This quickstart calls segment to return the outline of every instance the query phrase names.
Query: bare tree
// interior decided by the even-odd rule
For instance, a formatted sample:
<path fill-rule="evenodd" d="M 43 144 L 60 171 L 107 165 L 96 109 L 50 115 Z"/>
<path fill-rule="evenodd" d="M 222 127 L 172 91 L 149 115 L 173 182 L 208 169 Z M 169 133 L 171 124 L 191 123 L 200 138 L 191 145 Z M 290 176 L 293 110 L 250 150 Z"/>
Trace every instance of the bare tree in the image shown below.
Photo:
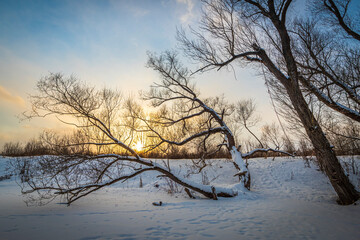
<path fill-rule="evenodd" d="M 359 65 L 360 49 L 353 45 L 346 45 L 334 32 L 324 32 L 323 26 L 319 26 L 318 22 L 312 21 L 298 21 L 296 25 L 296 34 L 300 43 L 294 52 L 298 68 L 301 73 L 300 81 L 307 91 L 315 95 L 317 99 L 332 109 L 360 123 L 360 99 L 359 90 L 360 70 Z"/>
<path fill-rule="evenodd" d="M 345 174 L 329 142 L 304 97 L 301 84 L 318 97 L 321 92 L 313 89 L 308 80 L 296 58 L 296 43 L 292 32 L 295 31 L 288 13 L 293 1 L 289 0 L 241 0 L 237 1 L 231 0 L 204 0 L 204 11 L 199 30 L 191 30 L 197 40 L 192 40 L 187 37 L 184 31 L 179 31 L 178 38 L 181 43 L 186 54 L 193 59 L 204 64 L 198 71 L 202 71 L 226 67 L 238 60 L 244 63 L 254 63 L 264 72 L 265 76 L 269 76 L 283 87 L 291 105 L 302 124 L 315 149 L 316 157 L 323 167 L 331 183 L 339 197 L 338 204 L 350 204 L 359 199 L 359 195 Z M 349 109 L 325 96 L 327 105 L 340 112 L 353 114 L 357 119 L 360 115 L 359 110 Z"/>
<path fill-rule="evenodd" d="M 161 82 L 153 85 L 150 91 L 144 94 L 144 99 L 152 101 L 153 107 L 158 107 L 166 104 L 172 102 L 179 107 L 178 111 L 169 115 L 166 111 L 156 119 L 152 121 L 144 121 L 151 132 L 155 134 L 159 140 L 157 144 L 151 147 L 155 148 L 165 144 L 176 145 L 181 146 L 196 139 L 201 139 L 200 143 L 206 148 L 206 141 L 215 135 L 220 134 L 219 150 L 224 145 L 231 155 L 233 163 L 238 172 L 234 175 L 239 178 L 240 183 L 246 188 L 250 190 L 250 174 L 243 158 L 250 158 L 258 152 L 262 152 L 277 151 L 287 155 L 292 155 L 279 150 L 259 148 L 243 154 L 239 148 L 237 147 L 233 133 L 227 125 L 225 119 L 233 113 L 233 106 L 228 104 L 221 98 L 208 98 L 204 100 L 200 100 L 199 93 L 190 81 L 190 72 L 179 63 L 175 53 L 170 52 L 166 52 L 159 56 L 150 53 L 149 57 L 148 66 L 158 72 L 161 77 Z M 179 124 L 188 132 L 188 136 L 184 139 L 176 141 L 165 138 L 157 129 L 176 125 Z M 192 125 L 196 119 L 199 120 L 199 126 L 194 129 Z M 248 113 L 245 117 L 247 122 L 251 114 Z"/>
<path fill-rule="evenodd" d="M 236 196 L 236 192 L 229 188 L 217 187 L 195 183 L 178 176 L 167 167 L 153 161 L 142 158 L 125 142 L 132 142 L 124 132 L 128 130 L 121 127 L 125 124 L 120 122 L 122 105 L 121 95 L 117 92 L 108 89 L 98 90 L 79 81 L 73 77 L 65 78 L 60 74 L 51 74 L 37 83 L 38 94 L 31 97 L 32 111 L 26 115 L 30 118 L 55 115 L 63 122 L 82 130 L 92 129 L 101 133 L 104 137 L 98 138 L 99 134 L 94 137 L 86 138 L 89 142 L 65 143 L 66 147 L 71 147 L 79 145 L 100 146 L 113 146 L 125 150 L 126 154 L 109 153 L 85 155 L 76 154 L 52 156 L 45 156 L 36 161 L 32 161 L 25 183 L 24 193 L 31 193 L 36 192 L 41 193 L 40 197 L 53 197 L 57 195 L 66 196 L 67 202 L 69 204 L 93 192 L 118 182 L 122 182 L 148 171 L 156 171 L 185 188 L 199 193 L 209 198 L 217 199 L 217 197 L 229 197 Z"/>
<path fill-rule="evenodd" d="M 354 11 L 352 0 L 327 0 L 325 1 L 312 1 L 311 9 L 314 14 L 312 20 L 298 20 L 295 25 L 295 36 L 299 41 L 300 45 L 296 49 L 296 60 L 304 78 L 301 80 L 307 94 L 313 94 L 319 102 L 327 106 L 334 111 L 323 108 L 318 104 L 323 119 L 319 121 L 321 125 L 324 129 L 332 145 L 334 145 L 337 153 L 342 154 L 349 151 L 345 150 L 342 143 L 349 142 L 348 146 L 355 144 L 359 135 L 354 131 L 342 131 L 342 129 L 354 128 L 360 121 L 359 113 L 360 109 L 360 97 L 359 92 L 360 68 L 359 29 L 360 23 L 358 20 L 359 14 Z M 339 128 L 333 128 L 334 122 L 342 122 L 342 124 L 336 124 Z M 337 140 L 341 135 L 342 141 Z M 347 136 L 343 134 L 350 134 Z"/>
<path fill-rule="evenodd" d="M 3 149 L 1 153 L 4 156 L 21 156 L 23 154 L 24 150 L 23 146 L 19 143 L 21 142 L 6 142 L 3 147 Z"/>
<path fill-rule="evenodd" d="M 235 117 L 237 122 L 243 127 L 257 140 L 261 147 L 261 148 L 265 148 L 263 144 L 260 140 L 250 129 L 250 128 L 254 126 L 258 123 L 259 119 L 255 116 L 254 115 L 256 107 L 256 106 L 253 99 L 250 99 L 246 100 L 238 101 L 235 107 L 236 115 Z"/>
<path fill-rule="evenodd" d="M 321 15 L 323 21 L 325 21 L 330 28 L 335 28 L 344 30 L 345 34 L 360 42 L 360 36 L 359 19 L 360 15 L 358 10 L 356 15 L 349 12 L 352 0 L 322 0 L 321 3 L 314 1 L 312 5 L 314 12 Z"/>
<path fill-rule="evenodd" d="M 284 144 L 282 136 L 281 136 L 279 127 L 274 123 L 270 124 L 272 125 L 268 124 L 263 126 L 262 129 L 262 135 L 263 143 L 264 141 L 267 145 L 268 146 L 273 145 L 277 149 L 281 148 Z"/>

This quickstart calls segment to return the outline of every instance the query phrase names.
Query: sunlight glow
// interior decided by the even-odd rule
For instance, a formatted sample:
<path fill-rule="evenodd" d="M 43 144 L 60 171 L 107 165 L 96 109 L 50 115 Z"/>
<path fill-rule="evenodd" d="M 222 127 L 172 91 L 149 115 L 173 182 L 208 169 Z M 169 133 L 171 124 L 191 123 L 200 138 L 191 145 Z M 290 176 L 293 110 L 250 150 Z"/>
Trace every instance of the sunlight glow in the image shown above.
<path fill-rule="evenodd" d="M 144 146 L 143 147 L 143 143 L 140 141 L 139 141 L 134 145 L 134 149 L 137 151 L 142 151 Z"/>

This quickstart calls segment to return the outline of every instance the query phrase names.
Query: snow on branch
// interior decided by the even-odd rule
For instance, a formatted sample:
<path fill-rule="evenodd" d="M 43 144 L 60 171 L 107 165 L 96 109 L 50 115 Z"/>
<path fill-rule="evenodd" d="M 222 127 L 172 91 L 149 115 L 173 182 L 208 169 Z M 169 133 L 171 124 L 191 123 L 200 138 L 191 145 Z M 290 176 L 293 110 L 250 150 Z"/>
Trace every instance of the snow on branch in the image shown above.
<path fill-rule="evenodd" d="M 324 103 L 329 107 L 341 113 L 354 120 L 358 122 L 360 122 L 360 112 L 357 111 L 349 108 L 339 103 L 334 101 L 330 98 L 321 92 L 319 89 L 304 78 L 303 77 L 299 77 L 300 80 L 302 84 L 306 87 L 315 95 L 316 95 L 319 100 Z"/>
<path fill-rule="evenodd" d="M 258 148 L 260 149 L 255 149 L 247 153 L 242 154 L 242 157 L 245 158 L 252 158 L 256 153 L 263 152 L 267 153 L 268 152 L 274 152 L 283 154 L 288 156 L 295 157 L 293 154 L 283 151 L 271 148 Z"/>

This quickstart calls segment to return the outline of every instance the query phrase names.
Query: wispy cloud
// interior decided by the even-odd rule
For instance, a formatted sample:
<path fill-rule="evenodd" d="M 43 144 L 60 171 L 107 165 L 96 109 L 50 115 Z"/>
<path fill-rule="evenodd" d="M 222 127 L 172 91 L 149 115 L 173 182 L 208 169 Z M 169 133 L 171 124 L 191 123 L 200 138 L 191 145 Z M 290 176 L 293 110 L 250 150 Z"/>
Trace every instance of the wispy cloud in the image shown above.
<path fill-rule="evenodd" d="M 187 23 L 193 18 L 194 14 L 193 15 L 194 4 L 193 0 L 176 0 L 177 2 L 181 4 L 185 4 L 186 6 L 186 13 L 181 16 L 180 19 L 182 23 Z"/>
<path fill-rule="evenodd" d="M 25 106 L 25 102 L 24 99 L 19 96 L 14 95 L 10 93 L 7 89 L 0 85 L 0 99 L 6 102 L 17 105 L 22 107 Z"/>
<path fill-rule="evenodd" d="M 139 8 L 131 8 L 130 10 L 133 16 L 136 17 L 142 17 L 148 15 L 150 11 L 145 9 Z"/>

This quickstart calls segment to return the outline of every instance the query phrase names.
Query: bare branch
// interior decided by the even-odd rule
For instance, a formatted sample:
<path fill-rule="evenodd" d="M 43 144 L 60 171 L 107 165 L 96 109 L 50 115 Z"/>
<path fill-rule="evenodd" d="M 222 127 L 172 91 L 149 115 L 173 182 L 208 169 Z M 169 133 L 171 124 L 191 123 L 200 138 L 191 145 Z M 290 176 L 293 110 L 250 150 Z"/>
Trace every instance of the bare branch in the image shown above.
<path fill-rule="evenodd" d="M 264 152 L 272 152 L 281 153 L 281 154 L 293 157 L 296 157 L 293 154 L 283 151 L 275 149 L 269 148 L 266 149 L 255 149 L 249 152 L 242 155 L 242 157 L 246 158 L 248 158 L 246 159 L 251 158 L 255 155 L 257 154 L 255 153 Z"/>

